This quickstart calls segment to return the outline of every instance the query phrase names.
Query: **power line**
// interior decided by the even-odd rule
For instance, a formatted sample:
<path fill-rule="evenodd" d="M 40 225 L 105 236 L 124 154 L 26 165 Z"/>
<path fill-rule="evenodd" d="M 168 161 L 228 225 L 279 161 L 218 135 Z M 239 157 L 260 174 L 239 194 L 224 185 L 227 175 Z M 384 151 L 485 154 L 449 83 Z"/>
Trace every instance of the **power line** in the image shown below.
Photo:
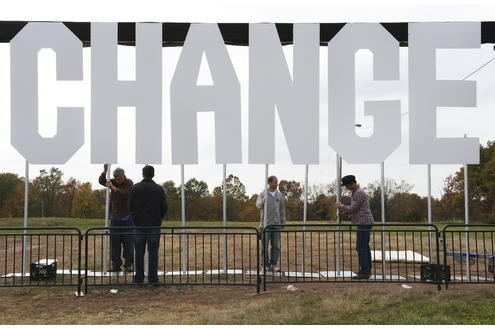
<path fill-rule="evenodd" d="M 493 61 L 495 60 L 495 57 L 482 65 L 476 69 L 468 75 L 461 80 L 465 80 L 478 72 Z M 360 128 L 360 130 L 373 128 L 372 126 L 368 126 L 362 127 L 360 124 L 356 125 L 356 126 Z M 406 113 L 402 113 L 401 116 L 402 117 L 408 114 L 408 112 L 404 112 Z"/>
<path fill-rule="evenodd" d="M 478 68 L 474 71 L 464 78 L 461 80 L 464 80 L 473 75 L 479 71 L 490 63 L 494 60 L 495 60 L 495 57 L 491 59 L 487 62 Z"/>
<path fill-rule="evenodd" d="M 495 57 L 494 57 L 476 69 L 468 75 L 461 80 L 465 80 L 478 72 L 493 61 L 495 60 Z M 325 162 L 320 170 L 316 179 L 315 178 L 313 184 L 315 184 L 319 179 L 323 171 L 330 160 L 331 156 L 329 156 L 327 160 Z M 360 123 L 354 125 L 360 129 L 360 130 L 374 128 L 371 126 L 367 126 L 363 127 Z M 408 112 L 407 112 L 400 114 L 401 118 L 408 114 Z"/>

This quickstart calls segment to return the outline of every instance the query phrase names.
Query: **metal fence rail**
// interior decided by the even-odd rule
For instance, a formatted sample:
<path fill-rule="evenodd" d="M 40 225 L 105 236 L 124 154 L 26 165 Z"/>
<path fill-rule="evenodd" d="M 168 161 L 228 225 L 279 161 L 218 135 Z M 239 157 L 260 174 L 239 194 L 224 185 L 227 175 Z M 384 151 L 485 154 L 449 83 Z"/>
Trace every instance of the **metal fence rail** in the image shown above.
<path fill-rule="evenodd" d="M 375 224 L 371 230 L 370 243 L 372 258 L 372 271 L 368 280 L 351 279 L 359 270 L 357 253 L 355 249 L 357 226 L 349 224 L 289 224 L 280 229 L 280 257 L 276 267 L 271 270 L 265 269 L 267 244 L 266 235 L 278 227 L 268 226 L 260 232 L 256 228 L 244 227 L 160 227 L 159 265 L 159 285 L 253 285 L 259 293 L 262 282 L 265 289 L 267 284 L 286 283 L 329 283 L 333 282 L 404 283 L 434 283 L 440 288 L 441 284 L 464 283 L 495 283 L 495 225 L 446 225 L 440 233 L 435 225 L 421 224 Z M 78 292 L 91 286 L 132 285 L 134 272 L 109 273 L 110 265 L 109 247 L 105 245 L 113 234 L 126 234 L 130 237 L 140 233 L 133 230 L 122 232 L 117 228 L 99 227 L 88 229 L 83 236 L 78 228 L 66 227 L 48 227 L 44 228 L 0 228 L 0 287 L 37 286 L 77 286 Z"/>
<path fill-rule="evenodd" d="M 0 287 L 39 286 L 77 286 L 80 293 L 81 279 L 81 233 L 78 228 L 66 227 L 48 227 L 44 228 L 0 228 Z"/>
<path fill-rule="evenodd" d="M 450 280 L 445 281 L 446 285 L 454 283 L 494 283 L 495 236 L 495 225 L 467 225 L 457 224 L 455 225 L 448 225 L 443 228 L 441 232 L 443 247 L 443 261 L 444 265 L 448 265 L 450 269 Z"/>
<path fill-rule="evenodd" d="M 357 254 L 355 249 L 357 226 L 348 224 L 291 224 L 283 227 L 280 231 L 281 238 L 280 247 L 281 253 L 278 267 L 273 270 L 263 270 L 264 289 L 268 283 L 353 282 L 382 282 L 425 283 L 421 278 L 421 265 L 439 263 L 440 258 L 439 249 L 438 229 L 435 225 L 413 224 L 375 224 L 370 234 L 370 244 L 372 259 L 372 274 L 368 280 L 353 280 L 352 277 L 359 271 Z M 262 249 L 268 249 L 266 237 L 268 233 L 275 230 L 278 226 L 267 226 L 262 232 Z M 441 281 L 434 281 L 440 286 Z M 263 256 L 267 256 L 266 252 L 262 252 Z M 266 263 L 265 258 L 262 263 Z"/>
<path fill-rule="evenodd" d="M 159 257 L 158 266 L 159 284 L 168 285 L 256 285 L 259 293 L 260 282 L 258 230 L 254 228 L 238 227 L 161 227 L 160 232 Z M 119 285 L 132 284 L 133 272 L 108 272 L 105 268 L 104 244 L 111 235 L 108 228 L 103 227 L 88 229 L 85 235 L 85 281 L 86 291 L 89 286 L 106 285 Z M 117 233 L 134 235 L 139 233 L 137 229 L 134 233 L 127 232 Z"/>

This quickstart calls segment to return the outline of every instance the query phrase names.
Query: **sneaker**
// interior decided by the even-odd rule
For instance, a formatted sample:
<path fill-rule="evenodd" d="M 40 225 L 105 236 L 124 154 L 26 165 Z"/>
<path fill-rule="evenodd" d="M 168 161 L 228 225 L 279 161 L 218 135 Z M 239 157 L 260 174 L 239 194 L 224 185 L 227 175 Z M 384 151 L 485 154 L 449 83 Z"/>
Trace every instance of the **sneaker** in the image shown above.
<path fill-rule="evenodd" d="M 269 264 L 271 265 L 267 265 L 266 270 L 267 271 L 274 271 L 274 269 L 273 265 Z"/>
<path fill-rule="evenodd" d="M 281 272 L 280 268 L 276 266 L 273 266 L 273 271 L 276 272 Z"/>
<path fill-rule="evenodd" d="M 124 267 L 124 271 L 127 272 L 132 272 L 134 271 L 133 266 L 133 264 L 128 264 L 130 265 L 125 265 Z"/>

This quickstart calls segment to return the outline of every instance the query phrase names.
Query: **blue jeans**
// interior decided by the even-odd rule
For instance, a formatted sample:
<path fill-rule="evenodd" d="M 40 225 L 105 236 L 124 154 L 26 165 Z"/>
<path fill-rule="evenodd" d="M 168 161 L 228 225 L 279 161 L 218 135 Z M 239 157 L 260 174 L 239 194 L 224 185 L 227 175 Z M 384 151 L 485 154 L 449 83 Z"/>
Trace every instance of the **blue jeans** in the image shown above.
<path fill-rule="evenodd" d="M 280 229 L 271 227 L 271 228 L 266 230 L 265 237 L 265 242 L 262 246 L 264 256 L 265 266 L 270 266 L 270 265 L 274 266 L 278 264 L 278 262 L 280 255 Z M 268 247 L 270 243 L 270 251 L 268 251 Z"/>
<path fill-rule="evenodd" d="M 158 252 L 160 240 L 160 228 L 136 228 L 135 231 L 134 239 L 136 255 L 134 283 L 143 283 L 144 279 L 144 257 L 146 244 L 147 244 L 148 254 L 148 283 L 158 283 L 158 276 L 157 272 L 158 268 Z"/>
<path fill-rule="evenodd" d="M 371 252 L 369 244 L 372 225 L 357 225 L 358 229 L 356 239 L 356 248 L 358 255 L 358 261 L 360 272 L 368 274 L 371 274 L 372 263 L 371 260 Z"/>
<path fill-rule="evenodd" d="M 125 261 L 125 266 L 131 266 L 134 262 L 134 253 L 132 237 L 133 227 L 133 223 L 132 219 L 126 220 L 119 220 L 111 219 L 110 226 L 110 241 L 111 253 L 112 269 L 120 270 L 122 263 L 121 252 Z"/>

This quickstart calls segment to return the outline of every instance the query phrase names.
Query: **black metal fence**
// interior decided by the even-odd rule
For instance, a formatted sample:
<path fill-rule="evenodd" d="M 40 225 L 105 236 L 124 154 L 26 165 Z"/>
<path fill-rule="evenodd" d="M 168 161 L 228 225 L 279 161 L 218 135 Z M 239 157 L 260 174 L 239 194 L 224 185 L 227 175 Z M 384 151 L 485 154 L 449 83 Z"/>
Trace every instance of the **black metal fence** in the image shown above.
<path fill-rule="evenodd" d="M 76 286 L 80 293 L 81 283 L 81 233 L 78 228 L 66 227 L 51 227 L 47 228 L 0 228 L 0 287 L 19 286 Z"/>
<path fill-rule="evenodd" d="M 441 232 L 441 239 L 443 246 L 443 261 L 444 265 L 448 265 L 450 270 L 450 279 L 446 279 L 446 285 L 456 283 L 494 283 L 495 237 L 495 225 L 446 225 Z"/>
<path fill-rule="evenodd" d="M 260 286 L 258 230 L 254 228 L 238 227 L 161 227 L 160 232 L 158 270 L 159 284 L 168 285 L 256 285 L 258 293 Z M 108 247 L 110 234 L 108 228 L 92 228 L 85 233 L 85 275 L 86 291 L 89 286 L 132 284 L 134 272 L 108 272 L 108 262 L 105 258 Z M 127 232 L 115 232 L 122 234 L 134 234 Z"/>
<path fill-rule="evenodd" d="M 264 267 L 266 253 L 262 251 L 271 249 L 265 237 L 277 227 L 269 226 L 262 230 L 248 227 L 161 227 L 160 232 L 159 261 L 158 268 L 160 285 L 253 285 L 259 292 L 262 285 L 277 283 L 379 282 L 410 283 L 432 283 L 438 286 L 456 283 L 493 283 L 495 260 L 495 225 L 447 225 L 440 232 L 435 225 L 421 224 L 375 224 L 370 234 L 370 244 L 372 259 L 372 272 L 368 279 L 356 280 L 352 278 L 359 270 L 357 253 L 355 249 L 357 226 L 348 224 L 289 224 L 280 229 L 280 259 L 273 269 Z M 56 227 L 40 228 L 0 228 L 0 287 L 33 286 L 75 286 L 79 292 L 92 286 L 128 285 L 133 283 L 134 271 L 110 272 L 110 235 L 115 234 L 135 236 L 137 232 L 110 230 L 106 227 L 92 228 L 82 234 L 78 228 Z"/>
<path fill-rule="evenodd" d="M 264 289 L 268 283 L 339 282 L 380 282 L 423 283 L 427 281 L 421 275 L 421 266 L 440 263 L 438 231 L 437 227 L 433 225 L 415 224 L 375 224 L 370 234 L 370 244 L 372 264 L 372 271 L 369 279 L 361 280 L 351 279 L 359 270 L 357 253 L 355 249 L 357 226 L 348 224 L 299 224 L 295 225 L 285 225 L 282 230 L 275 226 L 268 226 L 262 231 L 263 241 L 263 249 L 270 249 L 265 237 L 272 231 L 280 231 L 280 258 L 278 266 L 272 270 L 263 270 Z M 431 281 L 427 282 L 436 282 L 439 286 L 441 281 Z"/>

